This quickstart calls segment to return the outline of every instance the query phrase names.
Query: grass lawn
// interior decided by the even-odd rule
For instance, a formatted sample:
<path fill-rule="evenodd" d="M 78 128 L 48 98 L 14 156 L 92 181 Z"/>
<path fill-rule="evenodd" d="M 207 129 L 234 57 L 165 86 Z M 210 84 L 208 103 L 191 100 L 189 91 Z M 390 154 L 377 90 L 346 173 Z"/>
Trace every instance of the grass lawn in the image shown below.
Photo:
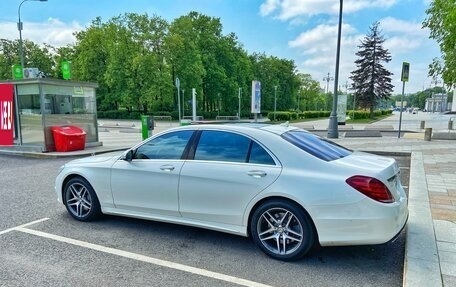
<path fill-rule="evenodd" d="M 351 120 L 353 119 L 347 119 L 346 122 L 348 124 L 367 124 L 377 122 L 377 121 L 385 119 L 393 115 L 390 115 L 392 114 L 388 115 L 387 115 L 375 117 L 372 119 L 357 119 Z"/>

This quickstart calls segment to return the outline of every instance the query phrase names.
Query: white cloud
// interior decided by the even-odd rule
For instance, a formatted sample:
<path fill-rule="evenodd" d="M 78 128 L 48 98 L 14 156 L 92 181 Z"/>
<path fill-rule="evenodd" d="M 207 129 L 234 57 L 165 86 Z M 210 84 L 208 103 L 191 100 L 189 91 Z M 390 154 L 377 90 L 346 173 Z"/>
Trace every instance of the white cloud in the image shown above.
<path fill-rule="evenodd" d="M 410 52 L 417 50 L 420 47 L 426 42 L 428 41 L 429 31 L 428 29 L 422 29 L 421 23 L 406 21 L 399 19 L 391 17 L 387 17 L 379 21 L 380 23 L 380 28 L 386 39 L 384 46 L 386 48 L 391 52 L 393 56 Z"/>
<path fill-rule="evenodd" d="M 338 27 L 337 25 L 330 25 L 322 24 L 312 29 L 300 34 L 297 38 L 289 42 L 290 47 L 300 50 L 305 59 L 297 61 L 298 68 L 306 73 L 310 73 L 315 80 L 319 80 L 322 88 L 326 88 L 327 83 L 323 81 L 323 77 L 327 76 L 328 71 L 332 77 L 335 71 L 336 46 Z M 349 80 L 350 72 L 355 69 L 354 63 L 356 51 L 362 37 L 355 28 L 348 24 L 343 24 L 342 28 L 341 49 L 339 77 L 339 84 L 342 85 Z"/>
<path fill-rule="evenodd" d="M 24 39 L 30 40 L 38 44 L 46 43 L 56 47 L 64 46 L 75 41 L 73 33 L 84 29 L 85 28 L 76 22 L 68 23 L 64 23 L 57 19 L 50 18 L 45 22 L 40 23 L 28 22 L 23 23 L 22 37 Z M 0 22 L 0 35 L 4 38 L 11 40 L 19 39 L 19 33 L 17 29 L 17 24 L 12 22 Z"/>
<path fill-rule="evenodd" d="M 357 12 L 364 9 L 377 8 L 389 8 L 395 5 L 398 1 L 396 0 L 375 0 L 371 1 L 363 0 L 353 0 L 351 1 L 344 1 L 344 12 L 347 13 L 352 13 Z"/>
<path fill-rule="evenodd" d="M 409 52 L 413 50 L 415 50 L 421 46 L 422 42 L 420 39 L 405 37 L 400 36 L 397 36 L 386 39 L 383 46 L 390 51 L 393 56 Z"/>
<path fill-rule="evenodd" d="M 405 33 L 409 35 L 414 35 L 422 37 L 428 37 L 428 29 L 422 29 L 422 24 L 420 23 L 407 21 L 391 17 L 387 17 L 379 21 L 381 23 L 380 28 L 386 33 Z"/>
<path fill-rule="evenodd" d="M 263 16 L 268 16 L 273 15 L 280 20 L 287 21 L 302 16 L 313 16 L 321 14 L 325 14 L 338 15 L 340 7 L 338 1 L 330 0 L 266 0 L 260 7 L 260 14 Z M 375 8 L 389 8 L 396 4 L 398 0 L 345 0 L 343 10 L 345 14 L 357 12 L 364 9 Z"/>
<path fill-rule="evenodd" d="M 393 60 L 389 63 L 384 64 L 385 67 L 394 73 L 392 79 L 395 86 L 395 93 L 400 93 L 402 86 L 399 78 L 402 61 L 409 61 L 411 64 L 411 80 L 407 85 L 407 90 L 413 92 L 421 90 L 423 85 L 427 86 L 427 67 L 428 63 L 433 56 L 431 54 L 419 60 L 416 58 L 416 54 L 420 54 L 420 50 L 429 48 L 431 42 L 427 39 L 428 31 L 421 29 L 420 23 L 410 22 L 389 17 L 384 19 L 380 20 L 380 28 L 386 40 L 383 46 L 390 51 Z M 320 81 L 322 89 L 325 89 L 327 83 L 323 81 L 323 77 L 326 77 L 328 72 L 333 76 L 335 71 L 337 25 L 321 24 L 302 33 L 288 43 L 289 47 L 298 50 L 302 57 L 295 60 L 298 66 L 298 69 L 305 73 L 310 73 L 314 79 Z M 350 24 L 344 23 L 342 27 L 341 49 L 339 73 L 339 85 L 342 87 L 348 81 L 352 71 L 356 69 L 354 62 L 357 57 L 355 53 L 359 50 L 360 40 L 366 36 Z"/>
<path fill-rule="evenodd" d="M 260 13 L 262 16 L 266 16 L 273 12 L 275 10 L 276 10 L 279 5 L 279 0 L 267 0 L 265 3 L 261 4 L 260 9 Z"/>

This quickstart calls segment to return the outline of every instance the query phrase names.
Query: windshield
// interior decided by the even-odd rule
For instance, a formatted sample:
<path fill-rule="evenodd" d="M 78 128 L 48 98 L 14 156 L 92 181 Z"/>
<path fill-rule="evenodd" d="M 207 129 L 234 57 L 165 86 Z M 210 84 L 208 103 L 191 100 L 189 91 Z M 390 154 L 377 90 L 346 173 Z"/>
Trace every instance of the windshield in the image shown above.
<path fill-rule="evenodd" d="M 351 154 L 352 151 L 335 143 L 311 133 L 301 130 L 293 130 L 285 133 L 281 135 L 281 137 L 306 152 L 318 158 L 326 161 L 330 161 L 345 157 Z"/>

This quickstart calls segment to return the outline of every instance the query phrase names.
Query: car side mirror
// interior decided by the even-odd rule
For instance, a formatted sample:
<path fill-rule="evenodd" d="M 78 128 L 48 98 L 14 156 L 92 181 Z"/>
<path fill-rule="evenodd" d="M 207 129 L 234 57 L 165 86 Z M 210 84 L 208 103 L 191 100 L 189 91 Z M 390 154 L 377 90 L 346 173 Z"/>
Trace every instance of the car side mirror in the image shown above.
<path fill-rule="evenodd" d="M 130 149 L 125 155 L 124 160 L 129 161 L 127 162 L 131 162 L 133 158 L 134 151 Z"/>

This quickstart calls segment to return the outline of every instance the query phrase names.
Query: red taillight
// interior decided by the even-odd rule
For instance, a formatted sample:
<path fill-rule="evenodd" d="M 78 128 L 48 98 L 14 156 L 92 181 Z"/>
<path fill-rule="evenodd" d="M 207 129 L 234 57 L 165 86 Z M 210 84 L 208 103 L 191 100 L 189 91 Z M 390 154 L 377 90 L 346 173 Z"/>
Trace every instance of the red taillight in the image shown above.
<path fill-rule="evenodd" d="M 354 176 L 347 179 L 346 182 L 352 187 L 358 191 L 371 198 L 377 201 L 385 203 L 390 203 L 394 202 L 394 198 L 388 188 L 382 182 L 377 179 L 371 177 L 363 176 Z"/>

